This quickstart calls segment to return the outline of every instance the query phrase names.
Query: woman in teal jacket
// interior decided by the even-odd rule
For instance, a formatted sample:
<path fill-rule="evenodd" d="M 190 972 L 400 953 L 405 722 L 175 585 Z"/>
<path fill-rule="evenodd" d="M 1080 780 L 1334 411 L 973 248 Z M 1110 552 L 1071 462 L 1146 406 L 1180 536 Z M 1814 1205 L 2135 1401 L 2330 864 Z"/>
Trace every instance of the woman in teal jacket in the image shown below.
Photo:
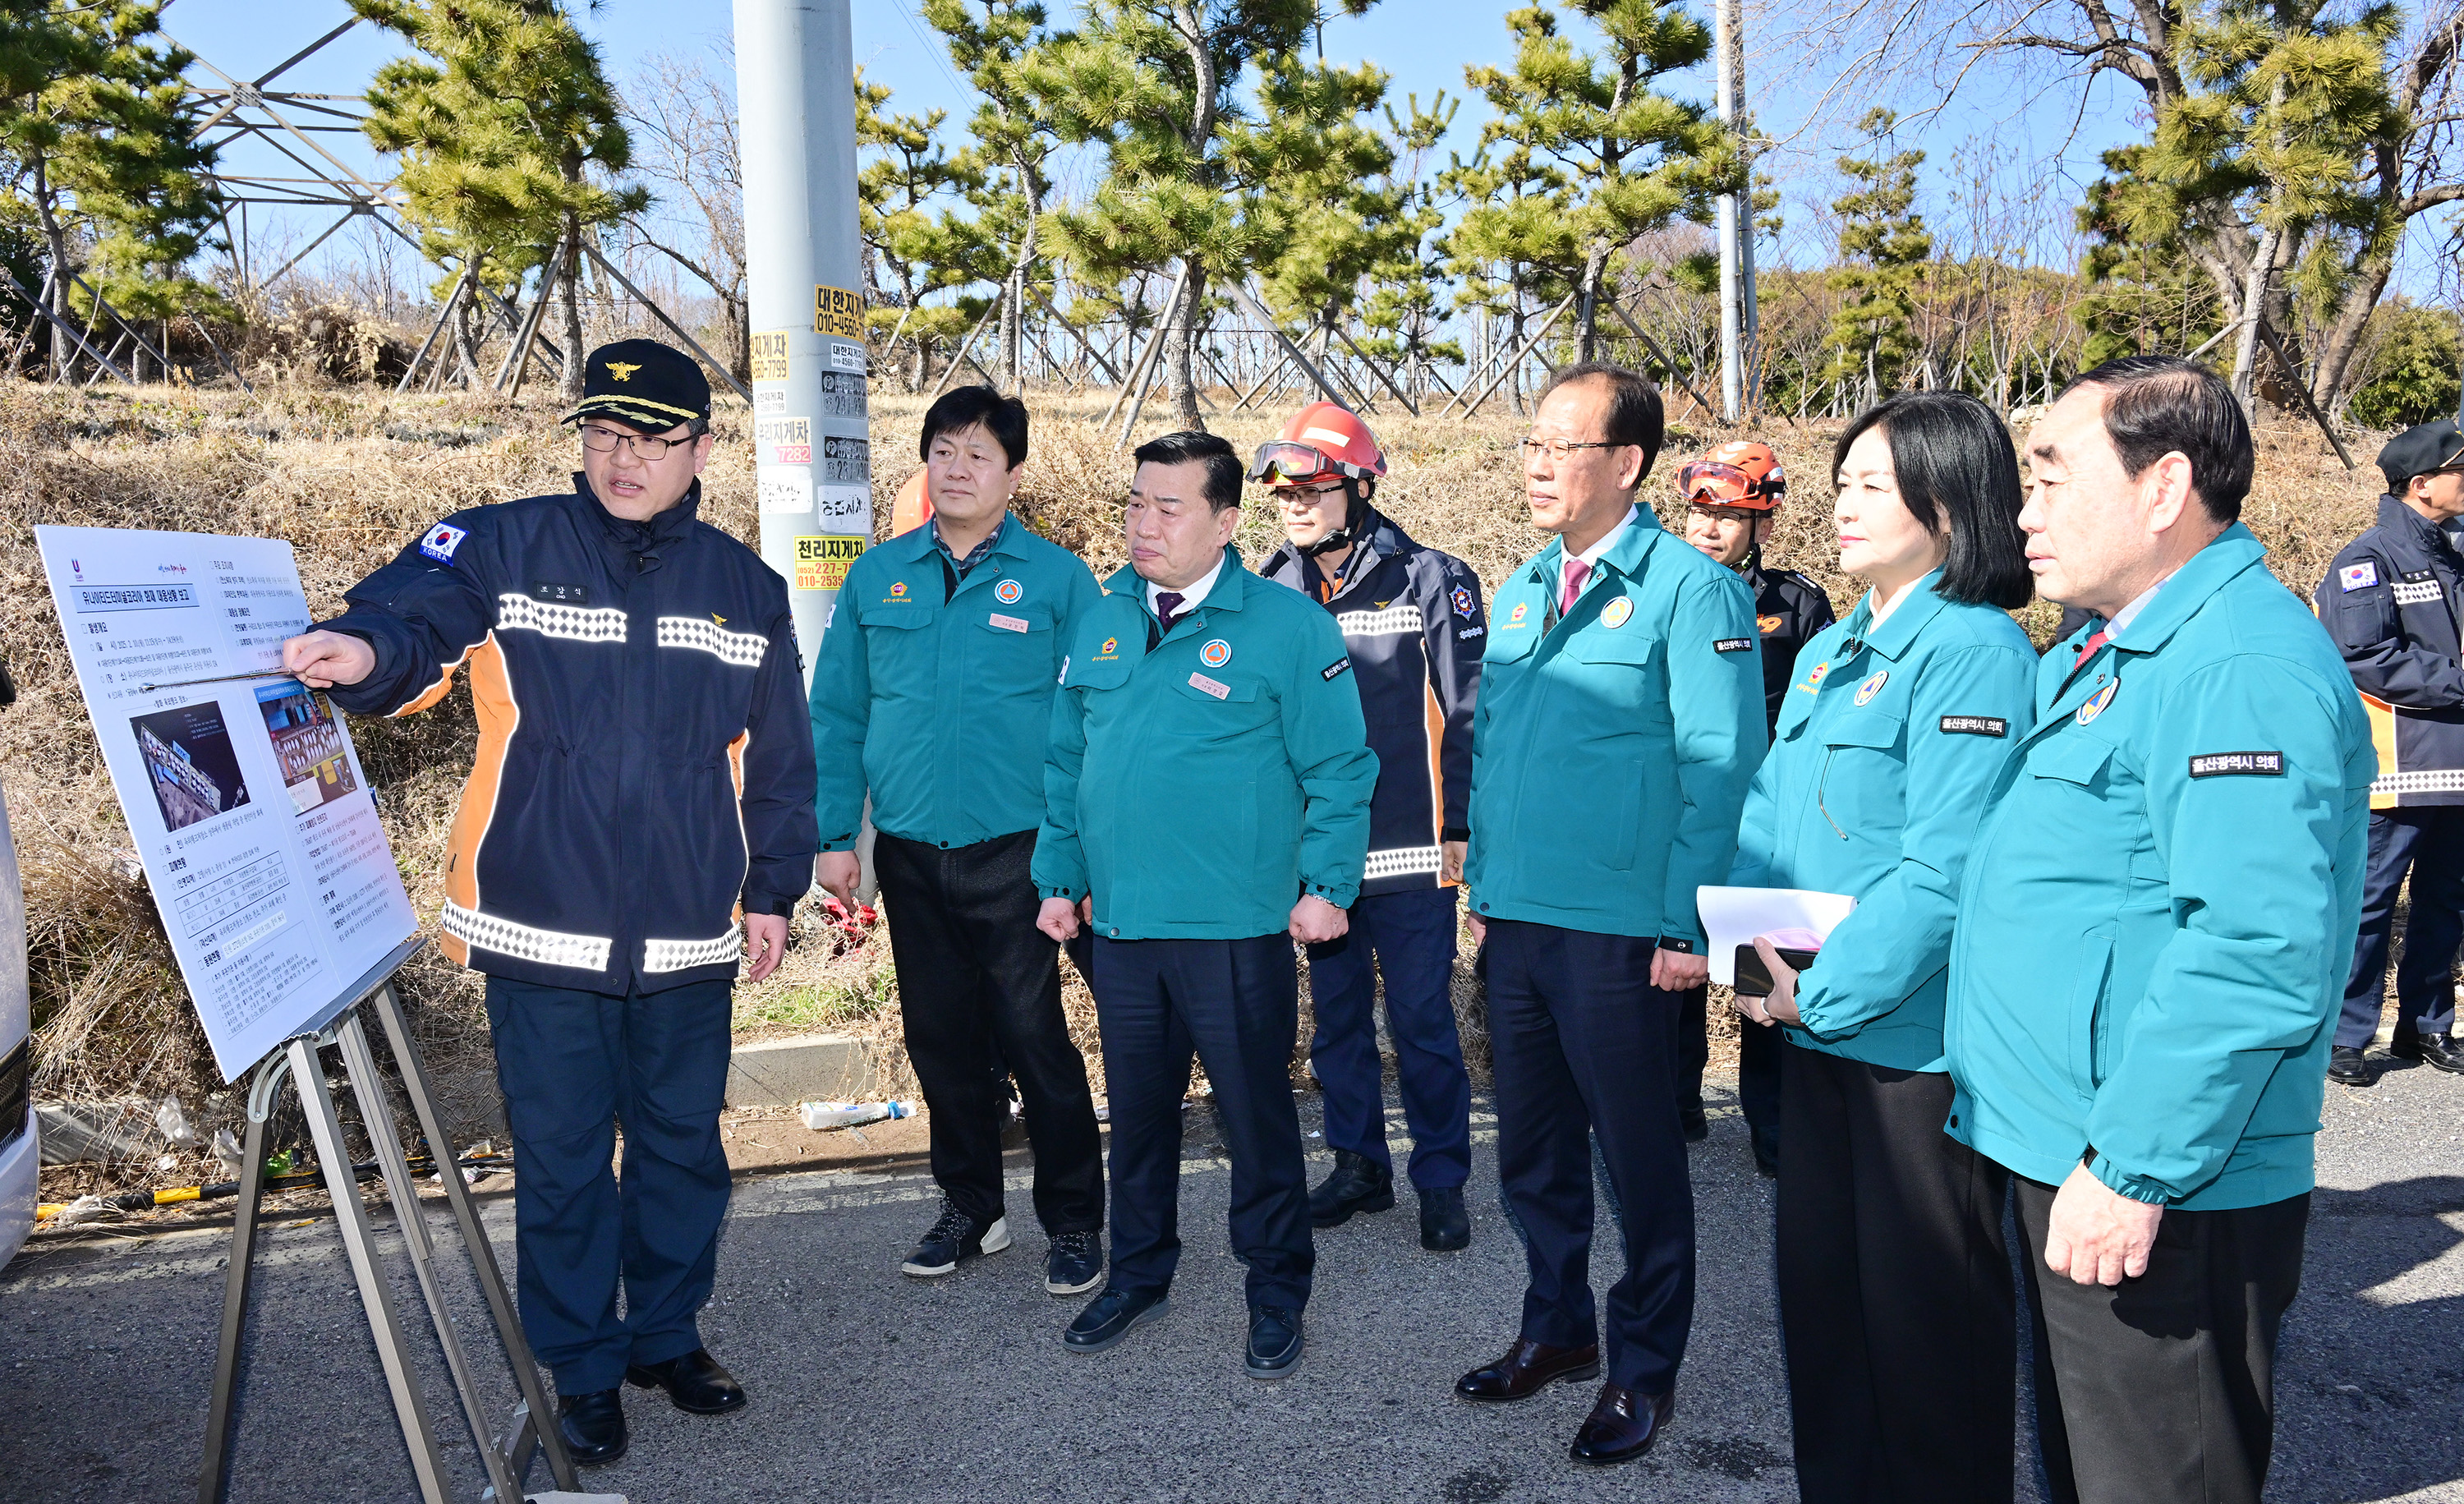
<path fill-rule="evenodd" d="M 2029 728 L 2036 653 L 2008 613 L 2033 594 L 2017 516 L 2023 502 L 2012 438 L 1989 408 L 1964 394 L 1924 392 L 1895 396 L 1859 417 L 1834 450 L 1840 568 L 1869 586 L 1854 611 L 1808 644 L 1745 807 L 1731 885 L 1823 890 L 1858 899 L 1801 977 L 1780 962 L 1767 937 L 1756 943 L 1775 981 L 1769 999 L 1739 997 L 1749 1027 L 1787 1026 L 1776 1258 L 1800 1493 L 1809 1504 L 1875 1500 L 2007 1504 L 2013 1495 L 2014 1347 L 2013 1288 L 2000 1230 L 2007 1173 L 1943 1132 L 1952 1095 L 1942 1040 L 1954 899 L 1985 794 L 2009 748 Z"/>

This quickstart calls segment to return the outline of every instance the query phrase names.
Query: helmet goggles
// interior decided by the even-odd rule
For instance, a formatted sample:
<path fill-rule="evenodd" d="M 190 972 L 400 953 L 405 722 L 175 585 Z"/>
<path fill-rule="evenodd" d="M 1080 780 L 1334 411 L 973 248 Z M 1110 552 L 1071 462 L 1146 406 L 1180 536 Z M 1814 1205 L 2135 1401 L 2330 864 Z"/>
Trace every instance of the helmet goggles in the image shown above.
<path fill-rule="evenodd" d="M 1689 505 L 1729 506 L 1767 511 L 1777 505 L 1780 488 L 1767 485 L 1764 480 L 1732 464 L 1708 459 L 1689 462 L 1679 471 L 1678 488 Z"/>
<path fill-rule="evenodd" d="M 1351 464 L 1306 444 L 1279 438 L 1260 446 L 1247 472 L 1247 480 L 1280 487 L 1313 481 L 1343 479 L 1363 480 L 1373 478 L 1376 472 L 1369 467 Z"/>

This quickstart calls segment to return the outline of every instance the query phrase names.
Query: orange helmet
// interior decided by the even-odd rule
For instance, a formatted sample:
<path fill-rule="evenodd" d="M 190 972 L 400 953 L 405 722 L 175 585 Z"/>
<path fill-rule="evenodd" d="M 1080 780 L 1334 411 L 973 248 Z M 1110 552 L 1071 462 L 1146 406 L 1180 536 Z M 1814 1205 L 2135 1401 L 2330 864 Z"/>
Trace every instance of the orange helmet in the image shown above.
<path fill-rule="evenodd" d="M 919 466 L 902 485 L 893 503 L 892 536 L 902 535 L 922 525 L 934 516 L 935 510 L 931 501 L 926 469 Z"/>
<path fill-rule="evenodd" d="M 1277 488 L 1336 478 L 1363 481 L 1386 475 L 1387 463 L 1373 434 L 1358 416 L 1334 403 L 1322 401 L 1308 406 L 1287 423 L 1278 438 L 1261 446 L 1253 458 L 1247 478 Z"/>
<path fill-rule="evenodd" d="M 1678 473 L 1677 487 L 1687 503 L 1759 511 L 1773 511 L 1785 497 L 1785 473 L 1774 452 L 1765 443 L 1735 440 L 1714 448 L 1703 458 L 1684 465 Z"/>

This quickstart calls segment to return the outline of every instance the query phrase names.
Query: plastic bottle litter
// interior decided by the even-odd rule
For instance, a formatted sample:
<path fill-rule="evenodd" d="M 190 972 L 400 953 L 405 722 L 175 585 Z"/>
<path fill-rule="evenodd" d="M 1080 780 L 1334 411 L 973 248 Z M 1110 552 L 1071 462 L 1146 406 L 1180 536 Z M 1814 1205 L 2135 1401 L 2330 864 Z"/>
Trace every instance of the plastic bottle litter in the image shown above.
<path fill-rule="evenodd" d="M 881 1120 L 902 1118 L 913 1116 L 913 1104 L 895 1100 L 883 1102 L 858 1103 L 832 1101 L 809 1101 L 801 1104 L 799 1110 L 803 1121 L 809 1130 L 818 1131 L 857 1126 Z"/>

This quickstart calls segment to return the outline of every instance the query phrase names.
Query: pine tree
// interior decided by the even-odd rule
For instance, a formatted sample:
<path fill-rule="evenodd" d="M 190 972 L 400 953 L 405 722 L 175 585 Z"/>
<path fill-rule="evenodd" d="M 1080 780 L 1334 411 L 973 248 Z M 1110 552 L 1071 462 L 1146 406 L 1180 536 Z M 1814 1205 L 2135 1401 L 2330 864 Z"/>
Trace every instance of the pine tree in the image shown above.
<path fill-rule="evenodd" d="M 1833 203 L 1842 222 L 1837 243 L 1840 264 L 1831 275 L 1831 283 L 1843 297 L 1832 320 L 1829 380 L 1863 383 L 1868 403 L 1897 387 L 1913 353 L 1914 285 L 1921 268 L 1933 252 L 1932 236 L 1914 209 L 1917 170 L 1926 156 L 1922 150 L 1890 151 L 1897 115 L 1886 108 L 1876 108 L 1859 121 L 1859 129 L 1871 139 L 1873 156 L 1840 158 L 1838 167 L 1859 186 Z"/>
<path fill-rule="evenodd" d="M 982 99 L 969 124 L 975 143 L 961 157 L 977 178 L 965 196 L 977 213 L 965 226 L 970 260 L 1001 285 L 1001 306 L 998 362 L 1002 386 L 1014 391 L 1019 382 L 1026 288 L 1045 280 L 1039 243 L 1041 221 L 1052 186 L 1045 167 L 1058 144 L 1050 121 L 1025 77 L 1026 64 L 1036 50 L 1052 42 L 1045 6 L 1034 0 L 924 0 L 923 17 L 947 38 L 951 56 Z"/>
<path fill-rule="evenodd" d="M 1084 28 L 1037 49 L 1024 73 L 1062 141 L 1103 145 L 1109 173 L 1084 207 L 1048 215 L 1053 240 L 1084 276 L 1114 280 L 1179 259 L 1187 273 L 1185 291 L 1163 334 L 1172 402 L 1181 425 L 1202 429 L 1193 366 L 1209 287 L 1244 277 L 1265 251 L 1256 211 L 1264 196 L 1281 192 L 1272 140 L 1254 131 L 1241 85 L 1252 66 L 1295 54 L 1322 17 L 1321 0 L 1089 0 Z M 1344 13 L 1363 14 L 1375 0 L 1336 0 Z"/>
<path fill-rule="evenodd" d="M 651 197 L 644 188 L 610 188 L 589 176 L 620 174 L 630 166 L 630 143 L 595 44 L 581 34 L 557 0 L 351 0 L 356 14 L 401 35 L 433 61 L 405 56 L 382 67 L 368 95 L 367 135 L 380 151 L 403 157 L 398 179 L 431 256 L 464 261 L 494 286 L 507 287 L 564 248 L 559 289 L 566 350 L 561 395 L 578 401 L 584 376 L 579 297 L 583 236 L 648 209 Z"/>
<path fill-rule="evenodd" d="M 211 153 L 195 144 L 196 108 L 186 100 L 182 73 L 193 58 L 161 35 L 158 6 L 17 0 L 0 11 L 0 149 L 14 198 L 24 206 L 43 245 L 51 282 L 47 305 L 62 321 L 91 322 L 99 312 L 71 278 L 80 278 L 124 316 L 157 318 L 216 300 L 211 293 L 181 271 L 203 247 L 220 209 L 202 175 L 212 165 Z M 55 326 L 48 330 L 54 370 L 67 369 L 76 343 Z"/>
<path fill-rule="evenodd" d="M 921 385 L 929 353 L 935 344 L 962 335 L 983 312 L 984 299 L 962 299 L 956 305 L 925 307 L 921 299 L 935 290 L 973 281 L 977 268 L 966 255 L 971 232 L 938 205 L 951 194 L 980 188 L 980 172 L 964 158 L 953 159 L 939 136 L 947 112 L 935 109 L 920 117 L 891 112 L 891 90 L 865 79 L 860 69 L 856 77 L 856 137 L 860 153 L 870 153 L 858 171 L 859 232 L 867 260 L 868 285 L 891 295 L 890 304 L 868 310 L 869 325 L 911 342 L 910 389 Z"/>
<path fill-rule="evenodd" d="M 1469 163 L 1457 155 L 1437 182 L 1441 194 L 1465 206 L 1454 228 L 1438 242 L 1444 266 L 1463 281 L 1456 311 L 1506 321 L 1504 343 L 1507 353 L 1521 347 L 1533 308 L 1552 307 L 1563 299 L 1582 261 L 1579 240 L 1567 208 L 1570 189 L 1567 174 L 1539 159 L 1530 146 L 1485 133 Z M 1507 400 L 1517 413 L 1524 409 L 1519 362 L 1506 383 Z M 1475 371 L 1466 377 L 1477 386 L 1483 378 Z"/>
<path fill-rule="evenodd" d="M 1566 219 L 1565 233 L 1538 224 L 1521 257 L 1578 289 L 1577 359 L 1590 360 L 1596 350 L 1600 295 L 1613 258 L 1638 237 L 1680 220 L 1709 222 L 1714 195 L 1745 187 L 1736 139 L 1701 105 L 1679 100 L 1652 87 L 1663 76 L 1703 62 L 1709 54 L 1709 33 L 1671 0 L 1566 0 L 1566 9 L 1592 21 L 1604 39 L 1598 52 L 1582 52 L 1558 32 L 1557 15 L 1543 4 L 1509 11 L 1505 19 L 1517 43 L 1513 68 L 1466 67 L 1466 80 L 1488 100 L 1497 115 L 1484 130 L 1483 144 L 1510 143 L 1558 169 L 1562 177 L 1550 198 Z M 1571 232 L 1573 256 L 1560 248 Z"/>

